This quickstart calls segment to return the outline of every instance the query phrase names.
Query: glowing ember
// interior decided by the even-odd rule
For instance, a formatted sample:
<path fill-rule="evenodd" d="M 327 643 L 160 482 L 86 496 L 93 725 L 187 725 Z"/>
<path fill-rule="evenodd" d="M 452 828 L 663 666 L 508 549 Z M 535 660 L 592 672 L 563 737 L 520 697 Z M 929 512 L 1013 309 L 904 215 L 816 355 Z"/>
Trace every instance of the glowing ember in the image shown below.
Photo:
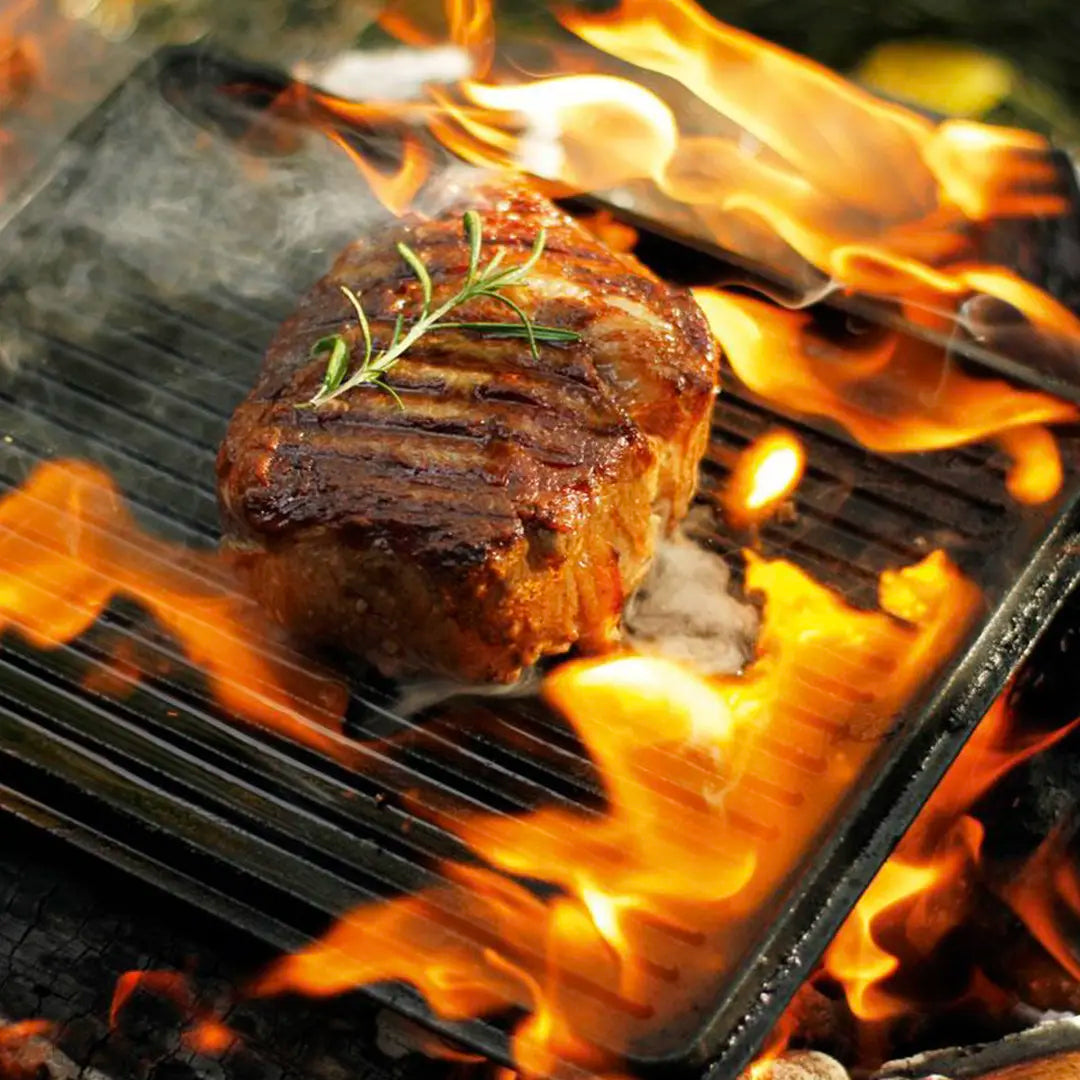
<path fill-rule="evenodd" d="M 1012 496 L 1023 502 L 1041 502 L 1058 492 L 1062 478 L 1062 466 L 1056 443 L 1042 425 L 1074 421 L 1080 414 L 1074 406 L 1043 393 L 1018 390 L 998 380 L 972 378 L 955 366 L 943 365 L 940 348 L 910 336 L 884 331 L 833 341 L 817 331 L 811 314 L 781 311 L 762 301 L 703 288 L 694 292 L 737 377 L 759 396 L 799 415 L 825 417 L 840 424 L 863 445 L 875 451 L 892 453 L 939 449 L 994 438 L 1015 462 L 1006 483 Z"/>
<path fill-rule="evenodd" d="M 728 521 L 738 526 L 759 522 L 770 516 L 796 488 L 802 476 L 805 465 L 805 453 L 801 444 L 790 432 L 779 430 L 767 433 L 756 440 L 739 456 L 723 495 L 723 504 Z"/>
<path fill-rule="evenodd" d="M 30 39 L 6 38 L 0 27 L 0 110 L 16 105 L 23 101 L 35 84 L 39 76 L 40 66 L 36 47 Z"/>
<path fill-rule="evenodd" d="M 0 1024 L 0 1076 L 7 1080 L 38 1080 L 41 1076 L 52 1075 L 48 1062 L 50 1046 L 42 1040 L 51 1039 L 55 1034 L 55 1025 L 43 1020 L 26 1020 L 8 1024 Z"/>
<path fill-rule="evenodd" d="M 803 853 L 892 724 L 898 708 L 961 634 L 979 595 L 939 552 L 913 567 L 882 576 L 880 613 L 854 610 L 789 564 L 748 557 L 747 586 L 767 598 L 757 658 L 744 675 L 707 680 L 665 660 L 636 656 L 562 665 L 545 681 L 544 696 L 569 719 L 591 755 L 605 786 L 607 810 L 592 816 L 551 806 L 521 817 L 459 814 L 444 820 L 488 865 L 443 864 L 445 884 L 409 897 L 355 910 L 318 943 L 272 967 L 257 988 L 262 994 L 294 990 L 320 996 L 391 978 L 417 986 L 437 1013 L 455 1020 L 522 1006 L 531 1014 L 514 1036 L 515 1059 L 524 1071 L 542 1073 L 559 1056 L 599 1071 L 611 1067 L 643 1024 L 660 1027 L 695 1002 L 737 953 L 748 922 Z M 521 877 L 559 887 L 545 900 L 520 884 Z M 655 991 L 657 970 L 677 973 Z"/>
<path fill-rule="evenodd" d="M 92 625 L 115 596 L 126 596 L 140 603 L 180 641 L 190 659 L 205 672 L 221 705 L 246 719 L 278 731 L 329 754 L 351 760 L 347 742 L 340 737 L 340 720 L 348 694 L 341 683 L 297 663 L 275 643 L 278 636 L 236 588 L 220 556 L 195 552 L 159 541 L 138 529 L 108 476 L 94 466 L 75 461 L 54 461 L 40 465 L 21 488 L 0 500 L 0 633 L 9 626 L 37 648 L 54 648 L 74 639 Z"/>
<path fill-rule="evenodd" d="M 29 1039 L 48 1037 L 52 1032 L 55 1025 L 43 1020 L 26 1020 L 0 1026 L 0 1047 L 15 1045 Z"/>
<path fill-rule="evenodd" d="M 228 1052 L 239 1040 L 239 1036 L 222 1021 L 197 1003 L 194 990 L 188 978 L 179 971 L 166 970 L 132 970 L 121 975 L 115 986 L 109 1013 L 109 1026 L 114 1029 L 119 1026 L 123 1012 L 135 994 L 142 993 L 169 1001 L 175 1006 L 184 1025 L 181 1037 L 184 1045 L 193 1052 L 206 1056 L 219 1056 Z"/>
<path fill-rule="evenodd" d="M 207 1056 L 220 1056 L 229 1051 L 238 1041 L 238 1037 L 225 1023 L 212 1019 L 201 1019 L 183 1033 L 184 1044 L 197 1053 Z"/>

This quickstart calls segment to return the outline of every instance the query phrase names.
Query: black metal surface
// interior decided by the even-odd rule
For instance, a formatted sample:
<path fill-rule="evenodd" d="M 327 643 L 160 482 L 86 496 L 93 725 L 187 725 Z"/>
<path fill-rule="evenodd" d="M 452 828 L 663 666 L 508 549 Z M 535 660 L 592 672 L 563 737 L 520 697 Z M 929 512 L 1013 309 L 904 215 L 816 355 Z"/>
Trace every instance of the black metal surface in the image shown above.
<path fill-rule="evenodd" d="M 176 646 L 139 613 L 116 604 L 85 634 L 68 645 L 40 652 L 9 633 L 0 652 L 0 802 L 283 948 L 291 948 L 362 900 L 406 892 L 439 879 L 438 859 L 468 855 L 449 831 L 408 811 L 407 793 L 421 789 L 437 802 L 504 814 L 552 803 L 595 813 L 603 798 L 587 756 L 565 725 L 531 701 L 493 699 L 470 706 L 485 724 L 432 729 L 432 716 L 395 716 L 393 686 L 357 682 L 348 718 L 370 769 L 348 770 L 270 733 L 237 724 L 222 713 Z M 283 245 L 291 191 L 273 189 L 285 216 L 236 225 L 245 247 L 217 255 L 194 220 L 174 221 L 176 179 L 208 165 L 199 131 L 161 98 L 179 69 L 185 82 L 243 78 L 243 71 L 180 52 L 142 69 L 82 126 L 0 235 L 0 331 L 19 356 L 17 371 L 0 377 L 1 489 L 17 486 L 41 460 L 69 455 L 98 461 L 117 479 L 141 524 L 158 534 L 199 548 L 217 540 L 212 459 L 231 410 L 244 394 L 276 324 L 349 236 L 349 221 L 331 217 Z M 818 850 L 775 903 L 776 918 L 748 934 L 745 952 L 680 1031 L 661 1033 L 630 1067 L 642 1071 L 711 1068 L 715 1079 L 733 1076 L 750 1055 L 1080 571 L 1076 475 L 1054 505 L 1023 512 L 1005 495 L 1002 462 L 979 448 L 887 459 L 871 457 L 835 432 L 783 417 L 806 444 L 811 464 L 798 496 L 799 516 L 762 529 L 762 551 L 791 559 L 856 603 L 872 603 L 878 574 L 943 546 L 986 591 L 987 609 L 967 644 L 911 706 Z M 720 486 L 738 451 L 779 417 L 732 385 L 719 401 L 702 487 L 705 500 Z M 436 1022 L 413 991 L 380 985 L 369 994 L 506 1062 L 505 1025 L 496 1021 L 459 1025 Z M 134 644 L 148 676 L 120 700 L 86 688 L 86 673 L 106 667 L 117 640 Z M 123 182 L 132 133 L 141 131 L 157 156 L 105 212 L 87 195 Z M 323 182 L 334 191 L 333 151 L 329 148 L 293 186 Z M 699 537 L 738 564 L 737 543 L 720 528 Z M 176 262 L 154 275 L 159 226 Z M 427 740 L 391 750 L 391 737 L 423 730 Z M 276 269 L 269 286 L 248 290 L 263 265 Z M 211 93 L 219 124 L 231 115 L 228 100 Z M 127 217 L 140 191 L 150 215 Z M 1066 456 L 1075 457 L 1076 437 L 1065 435 Z M 598 996 L 597 1009 L 621 1007 Z"/>

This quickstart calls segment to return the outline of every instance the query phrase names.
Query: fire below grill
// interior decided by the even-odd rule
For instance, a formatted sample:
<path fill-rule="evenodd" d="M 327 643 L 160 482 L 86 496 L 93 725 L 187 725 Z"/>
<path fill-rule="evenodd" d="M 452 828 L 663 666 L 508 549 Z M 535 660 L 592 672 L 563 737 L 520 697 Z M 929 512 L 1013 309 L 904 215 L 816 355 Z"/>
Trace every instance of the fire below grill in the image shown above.
<path fill-rule="evenodd" d="M 468 850 L 431 812 L 514 815 L 548 805 L 596 816 L 605 800 L 588 755 L 566 723 L 535 698 L 454 696 L 413 717 L 396 711 L 398 687 L 356 674 L 346 721 L 362 768 L 352 769 L 269 731 L 239 724 L 220 707 L 182 651 L 139 610 L 114 602 L 87 633 L 44 651 L 9 633 L 0 656 L 0 801 L 15 812 L 211 911 L 282 949 L 295 949 L 360 901 L 412 892 L 441 879 L 440 859 L 468 860 Z M 275 187 L 278 212 L 315 215 L 313 233 L 261 227 L 256 196 L 229 224 L 245 236 L 243 251 L 216 248 L 214 221 L 171 220 L 188 179 L 229 159 L 228 143 L 191 122 L 199 107 L 247 132 L 251 114 L 223 89 L 261 76 L 181 51 L 144 66 L 78 130 L 0 236 L 0 323 L 16 369 L 0 381 L 0 482 L 14 490 L 47 458 L 72 457 L 98 462 L 116 479 L 142 527 L 196 549 L 216 544 L 213 457 L 232 408 L 245 393 L 278 321 L 352 227 L 334 192 L 334 165 L 304 144 L 289 156 L 288 184 Z M 761 553 L 788 559 L 856 605 L 872 605 L 881 571 L 914 563 L 941 546 L 981 589 L 986 601 L 965 640 L 885 733 L 869 737 L 860 774 L 805 857 L 789 866 L 766 903 L 733 923 L 707 997 L 683 1001 L 677 1018 L 659 1026 L 639 1001 L 587 983 L 574 989 L 595 1013 L 616 1012 L 636 1034 L 629 1066 L 637 1071 L 711 1068 L 717 1080 L 741 1067 L 1080 572 L 1077 477 L 1069 471 L 1061 497 L 1047 506 L 1022 510 L 1005 494 L 1003 461 L 979 448 L 888 458 L 870 455 L 833 430 L 776 413 L 729 381 L 717 405 L 700 497 L 711 503 L 743 447 L 779 422 L 799 435 L 810 463 L 794 516 L 761 527 Z M 369 994 L 499 1061 L 509 1062 L 506 1017 L 460 1024 L 438 1020 L 411 989 L 380 983 Z M 659 924 L 644 968 L 654 996 L 679 996 L 681 963 L 709 944 L 691 928 Z M 778 798 L 813 801 L 818 780 L 813 759 L 794 741 L 773 748 L 801 771 L 803 786 Z M 743 569 L 737 541 L 699 517 L 694 538 Z M 119 695 L 101 689 L 122 654 L 142 675 Z M 161 93 L 191 83 L 184 117 Z M 769 835 L 771 821 L 747 819 L 742 826 L 755 841 Z M 450 912 L 463 936 L 486 933 L 461 912 Z M 849 692 L 831 676 L 816 687 L 810 689 L 843 697 Z M 1075 460 L 1076 437 L 1062 435 L 1066 461 Z M 808 715 L 807 729 L 819 730 L 830 717 Z M 228 214 L 244 208 L 223 191 Z M 658 243 L 659 261 L 680 256 Z M 133 157 L 132 141 L 155 152 Z M 122 202 L 100 202 L 113 186 Z M 558 1075 L 584 1074 L 567 1064 Z"/>

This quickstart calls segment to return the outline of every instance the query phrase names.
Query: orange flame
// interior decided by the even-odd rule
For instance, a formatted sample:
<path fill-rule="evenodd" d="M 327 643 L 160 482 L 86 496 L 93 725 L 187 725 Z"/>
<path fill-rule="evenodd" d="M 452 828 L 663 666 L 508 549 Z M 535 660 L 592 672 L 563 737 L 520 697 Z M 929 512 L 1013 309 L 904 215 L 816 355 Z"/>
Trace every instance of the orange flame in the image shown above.
<path fill-rule="evenodd" d="M 753 240 L 732 243 L 740 225 L 764 224 L 815 267 L 846 285 L 896 296 L 923 290 L 923 276 L 951 251 L 953 259 L 964 250 L 965 224 L 1004 215 L 1062 213 L 1066 208 L 1063 185 L 1040 136 L 958 120 L 937 125 L 901 107 L 881 101 L 820 66 L 717 21 L 688 0 L 625 0 L 615 9 L 598 15 L 568 9 L 560 21 L 589 44 L 623 61 L 676 80 L 714 114 L 713 127 L 728 128 L 722 134 L 682 135 L 670 157 L 657 159 L 648 175 L 665 195 L 693 207 L 718 240 L 754 256 Z M 955 271 L 937 269 L 947 293 L 965 285 Z M 875 280 L 877 269 L 885 270 L 884 281 Z"/>
<path fill-rule="evenodd" d="M 425 180 L 428 167 L 426 153 L 414 135 L 406 134 L 401 143 L 401 160 L 397 169 L 391 173 L 384 173 L 370 164 L 361 152 L 352 145 L 342 134 L 328 127 L 324 133 L 348 155 L 370 186 L 373 192 L 382 204 L 395 215 L 399 216 L 407 210 Z"/>
<path fill-rule="evenodd" d="M 550 806 L 521 817 L 467 813 L 445 821 L 487 865 L 442 864 L 443 883 L 417 895 L 358 909 L 338 923 L 321 941 L 273 966 L 256 988 L 261 994 L 294 990 L 322 996 L 391 978 L 416 985 L 439 1015 L 456 1020 L 521 1006 L 531 1014 L 515 1033 L 514 1058 L 525 1072 L 543 1073 L 558 1056 L 601 1072 L 643 1027 L 658 1027 L 685 1010 L 736 956 L 748 922 L 807 850 L 815 835 L 890 728 L 897 711 L 961 633 L 979 594 L 939 552 L 913 567 L 882 575 L 879 613 L 854 610 L 790 564 L 748 556 L 747 587 L 767 597 L 758 657 L 744 675 L 708 680 L 663 659 L 635 656 L 563 664 L 543 684 L 546 701 L 565 715 L 588 748 L 605 786 L 607 809 L 594 817 Z M 524 878 L 557 887 L 556 895 L 545 900 L 519 883 Z"/>
<path fill-rule="evenodd" d="M 811 314 L 782 311 L 762 301 L 711 289 L 698 289 L 694 292 L 737 377 L 757 395 L 802 415 L 826 417 L 840 424 L 863 445 L 873 450 L 890 453 L 940 449 L 989 438 L 997 441 L 1014 460 L 1006 485 L 1014 497 L 1028 504 L 1047 500 L 1061 488 L 1062 466 L 1056 443 L 1042 425 L 1076 420 L 1080 412 L 1073 406 L 1047 394 L 1016 389 L 998 380 L 977 379 L 944 362 L 939 348 L 921 340 L 892 332 L 852 336 L 837 343 L 817 331 Z"/>
<path fill-rule="evenodd" d="M 53 461 L 40 465 L 21 488 L 0 500 L 0 632 L 10 627 L 37 648 L 55 648 L 76 638 L 94 623 L 114 596 L 126 596 L 140 603 L 180 641 L 190 659 L 206 673 L 214 694 L 226 709 L 324 752 L 349 759 L 348 744 L 340 734 L 347 692 L 342 683 L 294 661 L 276 642 L 278 636 L 237 589 L 221 556 L 179 548 L 147 535 L 137 528 L 109 477 L 95 466 L 77 461 Z"/>
<path fill-rule="evenodd" d="M 23 101 L 39 79 L 41 65 L 36 44 L 29 38 L 8 36 L 0 26 L 0 111 Z"/>
<path fill-rule="evenodd" d="M 466 161 L 486 166 L 521 168 L 571 191 L 601 191 L 630 184 L 640 194 L 643 186 L 681 210 L 683 223 L 726 248 L 803 279 L 807 265 L 850 288 L 954 309 L 963 296 L 982 291 L 1013 303 L 1040 327 L 1080 337 L 1080 321 L 1041 291 L 1001 268 L 979 265 L 978 225 L 994 218 L 1062 214 L 1068 210 L 1065 182 L 1041 135 L 956 119 L 937 124 L 899 105 L 883 102 L 821 66 L 717 21 L 689 0 L 626 0 L 602 15 L 567 6 L 556 14 L 563 26 L 595 50 L 589 54 L 558 51 L 558 62 L 579 72 L 521 81 L 521 65 L 505 66 L 519 82 L 504 82 L 494 61 L 496 40 L 491 0 L 446 0 L 445 5 L 394 0 L 381 15 L 382 27 L 413 47 L 453 41 L 473 56 L 473 74 L 452 90 L 429 86 L 427 102 L 350 104 L 317 94 L 306 95 L 324 111 L 353 122 L 421 120 L 438 140 Z M 626 73 L 628 66 L 669 78 L 681 87 L 665 96 Z M 392 203 L 403 205 L 405 189 L 394 192 Z M 383 198 L 385 182 L 375 177 L 376 190 Z"/>
<path fill-rule="evenodd" d="M 766 433 L 757 439 L 740 454 L 724 492 L 722 501 L 728 521 L 738 527 L 760 522 L 772 515 L 799 485 L 805 466 L 805 452 L 799 440 L 788 431 L 776 430 Z"/>
<path fill-rule="evenodd" d="M 864 1023 L 878 1022 L 909 1013 L 917 1004 L 882 987 L 901 967 L 900 955 L 881 946 L 874 933 L 887 921 L 896 923 L 897 912 L 906 913 L 900 945 L 913 958 L 925 958 L 952 928 L 959 926 L 968 914 L 973 875 L 979 861 L 983 832 L 982 824 L 965 812 L 1010 770 L 1057 742 L 1075 728 L 1080 720 L 1041 736 L 1017 738 L 1012 731 L 1005 693 L 993 705 L 937 789 L 832 942 L 823 961 L 823 969 L 843 985 L 851 1012 Z M 1047 900 L 1055 894 L 1045 888 L 1046 876 L 1037 872 L 1052 862 L 1040 851 L 1006 896 L 1025 920 L 1039 927 L 1039 937 L 1059 960 L 1065 959 L 1055 921 L 1046 915 Z M 1052 863 L 1061 895 L 1068 895 L 1067 873 L 1057 860 Z M 1080 969 L 1075 960 L 1065 967 L 1080 978 Z"/>
<path fill-rule="evenodd" d="M 112 1029 L 117 1027 L 123 1010 L 136 992 L 144 992 L 168 999 L 186 1014 L 190 1012 L 194 1003 L 193 993 L 186 977 L 177 972 L 169 970 L 132 970 L 121 975 L 115 986 L 109 1013 L 109 1024 Z"/>
<path fill-rule="evenodd" d="M 404 43 L 414 46 L 426 46 L 449 40 L 469 53 L 473 63 L 473 75 L 479 78 L 487 74 L 494 56 L 495 31 L 490 0 L 445 0 L 441 11 L 439 4 L 423 0 L 392 0 L 383 9 L 378 20 L 383 29 Z"/>
<path fill-rule="evenodd" d="M 906 1013 L 910 1007 L 909 1001 L 883 990 L 880 984 L 900 968 L 899 959 L 876 943 L 872 929 L 879 915 L 905 902 L 956 887 L 977 860 L 982 840 L 982 827 L 971 817 L 963 816 L 931 859 L 924 862 L 908 862 L 898 853 L 883 866 L 826 952 L 823 963 L 824 970 L 842 984 L 852 1013 L 862 1021 L 879 1021 Z M 940 904 L 938 909 L 947 912 L 947 917 L 932 928 L 932 940 L 924 943 L 924 953 L 963 917 L 964 911 L 957 912 L 951 904 Z"/>
<path fill-rule="evenodd" d="M 1068 209 L 1065 183 L 1042 136 L 963 120 L 933 121 L 875 96 L 806 59 L 719 22 L 688 0 L 624 0 L 602 15 L 565 7 L 556 17 L 594 51 L 557 54 L 562 66 L 577 64 L 576 73 L 522 78 L 520 68 L 493 62 L 494 25 L 488 0 L 447 0 L 444 12 L 436 5 L 397 0 L 382 18 L 383 27 L 414 45 L 450 40 L 469 50 L 477 61 L 473 76 L 452 88 L 429 86 L 426 101 L 354 104 L 300 89 L 318 125 L 349 151 L 381 200 L 397 214 L 409 204 L 432 166 L 416 135 L 420 125 L 461 159 L 484 167 L 524 169 L 565 193 L 617 191 L 641 212 L 666 214 L 677 227 L 739 253 L 812 290 L 837 286 L 903 301 L 906 316 L 945 335 L 965 321 L 961 305 L 978 294 L 995 297 L 1021 312 L 1042 333 L 1080 349 L 1080 319 L 1043 290 L 983 258 L 986 223 L 998 218 L 1062 214 Z M 1008 491 L 1025 505 L 1046 502 L 1062 484 L 1061 456 L 1045 424 L 1074 421 L 1079 411 L 1050 397 L 971 377 L 947 362 L 940 347 L 893 333 L 833 346 L 813 336 L 808 315 L 786 315 L 760 302 L 710 289 L 697 291 L 740 378 L 768 400 L 805 414 L 830 417 L 871 449 L 892 452 L 934 449 L 994 438 L 1013 460 Z M 399 169 L 385 174 L 333 129 L 333 123 L 404 131 Z M 661 95 L 657 74 L 679 85 Z M 603 232 L 621 246 L 627 240 L 606 225 Z"/>
<path fill-rule="evenodd" d="M 1042 843 L 1011 882 L 1003 890 L 1002 895 L 1035 938 L 1071 977 L 1080 981 L 1080 954 L 1076 942 L 1076 931 L 1080 921 L 1080 871 L 1070 859 L 1067 851 L 1066 836 L 1060 831 L 1053 831 Z"/>
<path fill-rule="evenodd" d="M 1015 303 L 1039 325 L 1076 335 L 1080 323 L 1041 292 L 998 268 L 971 266 L 979 250 L 971 226 L 999 217 L 1065 213 L 1065 185 L 1044 138 L 1027 132 L 957 120 L 937 124 L 902 107 L 882 101 L 816 64 L 719 22 L 688 0 L 627 0 L 601 15 L 565 7 L 558 16 L 563 25 L 598 52 L 577 62 L 590 70 L 511 84 L 483 80 L 488 65 L 460 84 L 458 98 L 437 89 L 430 94 L 443 111 L 430 116 L 430 131 L 464 160 L 497 167 L 516 166 L 577 191 L 598 191 L 641 182 L 683 209 L 696 230 L 722 246 L 802 277 L 794 253 L 833 280 L 864 291 L 925 300 L 928 292 L 949 308 L 961 294 L 982 290 Z M 663 98 L 640 81 L 600 70 L 612 59 L 679 82 L 694 106 L 687 110 L 676 93 Z M 414 23 L 392 17 L 383 24 L 412 43 L 437 40 L 431 29 L 418 34 Z M 469 4 L 471 36 L 455 31 L 460 43 L 490 24 L 490 15 Z M 460 4 L 450 2 L 451 23 Z"/>
<path fill-rule="evenodd" d="M 271 115 L 299 122 L 319 131 L 347 155 L 379 201 L 393 214 L 399 216 L 408 209 L 430 173 L 430 155 L 414 132 L 407 126 L 415 107 L 408 104 L 394 103 L 355 104 L 315 90 L 300 83 L 292 83 L 277 96 L 270 108 Z M 388 171 L 385 165 L 376 164 L 372 149 L 362 150 L 341 129 L 342 121 L 358 130 L 383 151 L 383 156 L 397 157 L 397 165 Z M 387 153 L 394 143 L 397 150 L 392 156 Z M 266 134 L 260 129 L 253 133 L 253 137 Z"/>
<path fill-rule="evenodd" d="M 638 231 L 630 225 L 615 218 L 611 211 L 602 209 L 583 214 L 576 215 L 579 222 L 613 251 L 625 253 L 633 250 L 638 240 Z"/>

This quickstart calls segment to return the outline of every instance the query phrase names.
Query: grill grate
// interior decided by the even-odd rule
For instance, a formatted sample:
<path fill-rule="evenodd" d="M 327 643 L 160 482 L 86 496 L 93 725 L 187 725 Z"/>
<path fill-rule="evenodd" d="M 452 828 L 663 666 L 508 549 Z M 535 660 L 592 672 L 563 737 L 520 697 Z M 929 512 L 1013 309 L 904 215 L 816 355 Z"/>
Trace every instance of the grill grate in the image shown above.
<path fill-rule="evenodd" d="M 418 790 L 449 815 L 470 809 L 507 815 L 554 803 L 588 815 L 603 808 L 602 792 L 585 751 L 563 723 L 532 699 L 458 699 L 413 718 L 394 713 L 395 687 L 357 677 L 347 718 L 368 767 L 352 771 L 276 735 L 229 721 L 174 643 L 140 612 L 117 602 L 87 634 L 45 653 L 9 634 L 0 655 L 0 803 L 284 949 L 295 948 L 357 902 L 413 890 L 439 879 L 438 860 L 468 854 L 449 831 L 409 811 L 408 794 Z M 161 96 L 161 81 L 191 70 L 191 55 L 181 51 L 142 67 L 73 137 L 67 150 L 6 227 L 0 251 L 0 332 L 17 343 L 24 361 L 0 385 L 0 490 L 14 488 L 44 459 L 69 455 L 99 462 L 116 478 L 142 525 L 159 535 L 203 549 L 217 542 L 212 460 L 232 409 L 245 393 L 268 341 L 296 295 L 286 284 L 252 299 L 218 266 L 213 287 L 185 281 L 163 289 L 133 263 L 131 238 L 103 211 L 88 226 L 90 196 L 126 152 L 125 132 L 167 126 L 171 140 L 156 160 L 158 170 L 202 168 L 205 148 Z M 889 459 L 869 456 L 837 433 L 784 417 L 807 446 L 810 465 L 799 494 L 799 518 L 763 527 L 763 554 L 789 558 L 857 604 L 872 603 L 879 573 L 944 546 L 985 589 L 988 609 L 967 646 L 911 709 L 811 858 L 746 933 L 740 962 L 719 975 L 714 999 L 693 1003 L 680 1022 L 653 1033 L 643 1017 L 638 1070 L 712 1067 L 717 1078 L 734 1075 L 813 963 L 836 926 L 1078 574 L 1075 475 L 1057 506 L 1023 513 L 1004 494 L 1002 462 L 978 448 Z M 739 450 L 779 417 L 734 386 L 719 400 L 702 485 L 703 499 L 719 489 Z M 432 1020 L 414 991 L 381 985 L 368 994 L 506 1062 L 505 1028 L 498 1023 L 449 1024 Z M 349 230 L 331 220 L 318 243 L 282 251 L 272 230 L 237 259 L 287 261 L 299 285 L 316 277 Z M 88 689 L 87 674 L 107 670 L 118 641 L 134 646 L 146 676 L 123 698 Z M 658 936 L 654 978 L 677 980 L 680 953 L 700 947 L 673 929 Z M 698 539 L 740 563 L 735 541 L 702 525 Z M 238 70 L 201 59 L 196 71 L 211 89 Z M 597 1010 L 632 1008 L 597 988 L 592 999 Z M 72 301 L 71 285 L 87 268 L 83 302 Z M 758 836 L 770 823 L 748 820 L 744 828 Z M 309 178 L 332 166 L 315 159 Z"/>

